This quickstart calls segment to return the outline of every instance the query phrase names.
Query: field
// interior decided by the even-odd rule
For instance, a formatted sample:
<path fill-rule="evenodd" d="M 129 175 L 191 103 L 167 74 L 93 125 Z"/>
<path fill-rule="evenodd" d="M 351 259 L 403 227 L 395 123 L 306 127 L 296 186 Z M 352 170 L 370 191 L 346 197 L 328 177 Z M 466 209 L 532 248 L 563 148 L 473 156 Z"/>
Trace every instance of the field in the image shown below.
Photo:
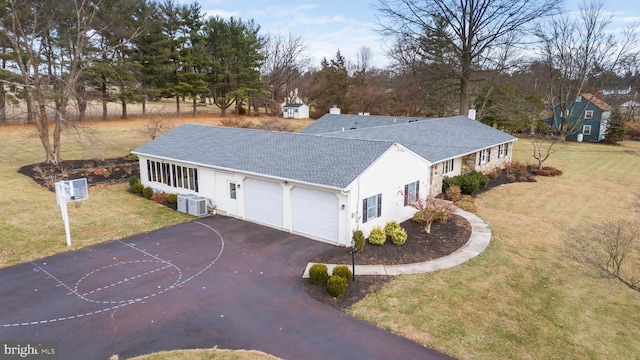
<path fill-rule="evenodd" d="M 467 264 L 451 269 L 429 274 L 398 277 L 380 291 L 352 307 L 350 314 L 461 359 L 625 359 L 640 358 L 640 294 L 615 280 L 602 278 L 564 255 L 564 243 L 569 229 L 620 218 L 638 218 L 640 187 L 640 142 L 625 141 L 620 146 L 568 143 L 564 150 L 553 155 L 547 163 L 565 171 L 564 175 L 556 178 L 538 178 L 538 182 L 503 185 L 478 196 L 479 215 L 489 223 L 493 231 L 492 243 L 484 253 Z M 128 193 L 126 184 L 106 186 L 91 190 L 89 199 L 78 208 L 69 205 L 72 245 L 67 249 L 61 215 L 53 194 L 17 172 L 20 166 L 41 162 L 44 156 L 35 128 L 29 125 L 0 126 L 0 179 L 3 191 L 0 200 L 0 268 L 59 252 L 80 248 L 96 243 L 116 239 L 185 221 L 192 218 Z M 83 123 L 79 132 L 63 134 L 63 159 L 119 157 L 148 140 L 142 133 L 148 120 L 109 120 Z M 531 145 L 525 138 L 515 145 L 515 158 L 532 164 Z M 169 120 L 174 126 L 185 121 L 218 125 L 220 118 L 209 115 L 196 118 L 186 117 Z M 297 120 L 293 123 L 298 129 L 308 123 Z"/>

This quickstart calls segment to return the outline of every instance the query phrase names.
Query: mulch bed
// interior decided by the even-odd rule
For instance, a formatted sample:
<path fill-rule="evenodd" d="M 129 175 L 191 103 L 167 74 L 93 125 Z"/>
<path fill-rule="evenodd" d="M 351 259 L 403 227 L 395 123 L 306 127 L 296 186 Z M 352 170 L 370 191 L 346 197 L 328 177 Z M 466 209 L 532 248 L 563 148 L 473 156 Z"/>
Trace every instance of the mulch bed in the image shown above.
<path fill-rule="evenodd" d="M 432 224 L 431 233 L 424 232 L 424 226 L 408 220 L 400 224 L 408 233 L 407 242 L 400 246 L 395 245 L 389 241 L 381 246 L 366 244 L 362 253 L 354 255 L 356 264 L 365 265 L 377 265 L 381 264 L 390 265 L 416 263 L 436 259 L 451 254 L 467 242 L 471 233 L 471 225 L 463 218 L 456 215 L 445 223 L 437 224 Z M 304 289 L 315 300 L 343 311 L 363 298 L 368 294 L 374 293 L 393 278 L 392 276 L 360 276 L 356 275 L 356 280 L 350 283 L 345 294 L 338 298 L 331 297 L 325 285 L 312 285 L 308 279 L 302 279 Z M 350 248 L 336 247 L 309 260 L 313 262 L 331 264 L 352 264 Z"/>
<path fill-rule="evenodd" d="M 117 183 L 127 181 L 131 176 L 135 176 L 139 177 L 139 168 L 137 160 L 126 157 L 116 158 L 97 160 L 64 160 L 57 164 L 51 164 L 43 163 L 27 165 L 20 168 L 18 172 L 32 179 L 40 185 L 47 188 L 51 191 L 55 191 L 55 183 L 59 181 L 86 178 L 89 186 L 94 186 Z"/>

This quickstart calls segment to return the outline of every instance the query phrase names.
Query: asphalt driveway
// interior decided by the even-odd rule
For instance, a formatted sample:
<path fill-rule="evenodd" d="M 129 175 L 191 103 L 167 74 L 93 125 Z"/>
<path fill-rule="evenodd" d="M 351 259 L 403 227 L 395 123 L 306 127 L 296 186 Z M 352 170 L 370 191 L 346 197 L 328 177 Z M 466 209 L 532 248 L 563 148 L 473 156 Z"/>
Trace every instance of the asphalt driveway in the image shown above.
<path fill-rule="evenodd" d="M 58 342 L 60 359 L 106 359 L 115 353 L 124 358 L 162 350 L 197 348 L 255 349 L 286 359 L 444 359 L 449 357 L 375 327 L 313 300 L 303 290 L 299 279 L 309 258 L 331 247 L 322 243 L 232 218 L 218 216 L 205 218 L 133 237 L 6 268 L 0 270 L 0 341 Z"/>

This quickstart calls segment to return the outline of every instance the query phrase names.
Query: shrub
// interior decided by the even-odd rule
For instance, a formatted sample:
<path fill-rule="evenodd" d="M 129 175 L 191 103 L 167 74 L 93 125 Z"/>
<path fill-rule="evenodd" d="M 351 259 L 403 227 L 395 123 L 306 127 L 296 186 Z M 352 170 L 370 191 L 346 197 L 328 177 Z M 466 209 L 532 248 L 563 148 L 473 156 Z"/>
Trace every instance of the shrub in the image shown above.
<path fill-rule="evenodd" d="M 327 280 L 327 288 L 330 294 L 335 297 L 340 297 L 345 293 L 348 286 L 348 280 L 340 276 L 333 276 Z"/>
<path fill-rule="evenodd" d="M 403 245 L 406 241 L 408 236 L 406 230 L 402 228 L 398 228 L 400 229 L 395 230 L 390 236 L 391 241 L 396 245 Z"/>
<path fill-rule="evenodd" d="M 450 187 L 445 190 L 445 194 L 447 198 L 448 199 L 454 202 L 461 200 L 462 196 L 462 192 L 459 186 L 455 185 Z"/>
<path fill-rule="evenodd" d="M 402 229 L 401 228 L 399 223 L 395 221 L 390 221 L 385 225 L 384 230 L 385 234 L 388 236 L 389 236 L 398 230 Z"/>
<path fill-rule="evenodd" d="M 480 172 L 474 170 L 470 172 L 462 175 L 458 175 L 453 177 L 445 177 L 443 180 L 443 187 L 446 194 L 446 190 L 453 186 L 457 186 L 460 187 L 462 193 L 470 195 L 484 188 L 488 185 L 489 179 L 488 177 Z"/>
<path fill-rule="evenodd" d="M 125 158 L 125 159 L 129 161 L 139 161 L 139 159 L 138 155 L 131 154 L 129 155 Z"/>
<path fill-rule="evenodd" d="M 128 184 L 132 189 L 135 184 L 140 182 L 137 176 L 130 176 L 128 179 Z"/>
<path fill-rule="evenodd" d="M 171 204 L 176 204 L 177 202 L 178 195 L 176 194 L 168 194 L 167 198 L 167 202 Z"/>
<path fill-rule="evenodd" d="M 144 190 L 144 185 L 139 182 L 136 182 L 132 187 L 132 190 L 135 192 L 133 193 L 142 194 Z"/>
<path fill-rule="evenodd" d="M 457 201 L 455 204 L 461 209 L 472 213 L 477 214 L 478 209 L 474 199 L 470 196 L 466 195 L 467 196 L 463 196 L 461 200 Z"/>
<path fill-rule="evenodd" d="M 349 283 L 352 279 L 353 274 L 352 272 L 347 265 L 338 265 L 333 268 L 332 275 L 334 277 L 338 276 L 347 279 Z"/>
<path fill-rule="evenodd" d="M 142 193 L 145 197 L 150 199 L 153 195 L 154 192 L 152 188 L 150 187 L 144 187 Z"/>
<path fill-rule="evenodd" d="M 355 252 L 358 253 L 362 253 L 366 242 L 365 239 L 363 232 L 361 230 L 357 230 L 353 232 L 354 248 Z"/>
<path fill-rule="evenodd" d="M 158 191 L 160 192 L 153 193 L 151 197 L 151 200 L 158 203 L 162 203 L 167 202 L 169 194 L 165 192 L 162 191 Z"/>
<path fill-rule="evenodd" d="M 317 285 L 321 284 L 325 284 L 329 278 L 327 265 L 318 263 L 311 266 L 309 270 L 309 277 L 311 283 Z"/>
<path fill-rule="evenodd" d="M 442 223 L 447 221 L 455 212 L 456 208 L 454 204 L 448 201 L 431 197 L 420 200 L 413 204 L 412 206 L 418 210 L 414 215 L 412 221 L 425 224 L 424 231 L 430 233 L 431 224 L 434 222 Z"/>
<path fill-rule="evenodd" d="M 244 128 L 254 128 L 253 124 L 250 120 L 242 118 L 238 119 L 239 118 L 228 118 L 230 119 L 226 119 L 220 120 L 221 125 L 225 127 Z"/>
<path fill-rule="evenodd" d="M 377 226 L 371 230 L 369 237 L 369 243 L 373 245 L 383 245 L 386 241 L 386 235 L 384 231 L 381 227 Z"/>
<path fill-rule="evenodd" d="M 630 139 L 635 140 L 640 140 L 640 123 L 631 122 L 627 122 L 625 126 L 626 131 L 625 132 L 626 136 Z"/>

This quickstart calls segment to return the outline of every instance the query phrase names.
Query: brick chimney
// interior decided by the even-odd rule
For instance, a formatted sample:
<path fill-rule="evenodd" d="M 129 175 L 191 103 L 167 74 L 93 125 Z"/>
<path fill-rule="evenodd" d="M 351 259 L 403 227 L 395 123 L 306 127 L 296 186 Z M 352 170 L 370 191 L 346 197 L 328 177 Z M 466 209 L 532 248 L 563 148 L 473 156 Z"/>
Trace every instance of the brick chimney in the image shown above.
<path fill-rule="evenodd" d="M 604 95 L 602 90 L 596 92 L 595 97 L 600 100 L 603 100 Z"/>

